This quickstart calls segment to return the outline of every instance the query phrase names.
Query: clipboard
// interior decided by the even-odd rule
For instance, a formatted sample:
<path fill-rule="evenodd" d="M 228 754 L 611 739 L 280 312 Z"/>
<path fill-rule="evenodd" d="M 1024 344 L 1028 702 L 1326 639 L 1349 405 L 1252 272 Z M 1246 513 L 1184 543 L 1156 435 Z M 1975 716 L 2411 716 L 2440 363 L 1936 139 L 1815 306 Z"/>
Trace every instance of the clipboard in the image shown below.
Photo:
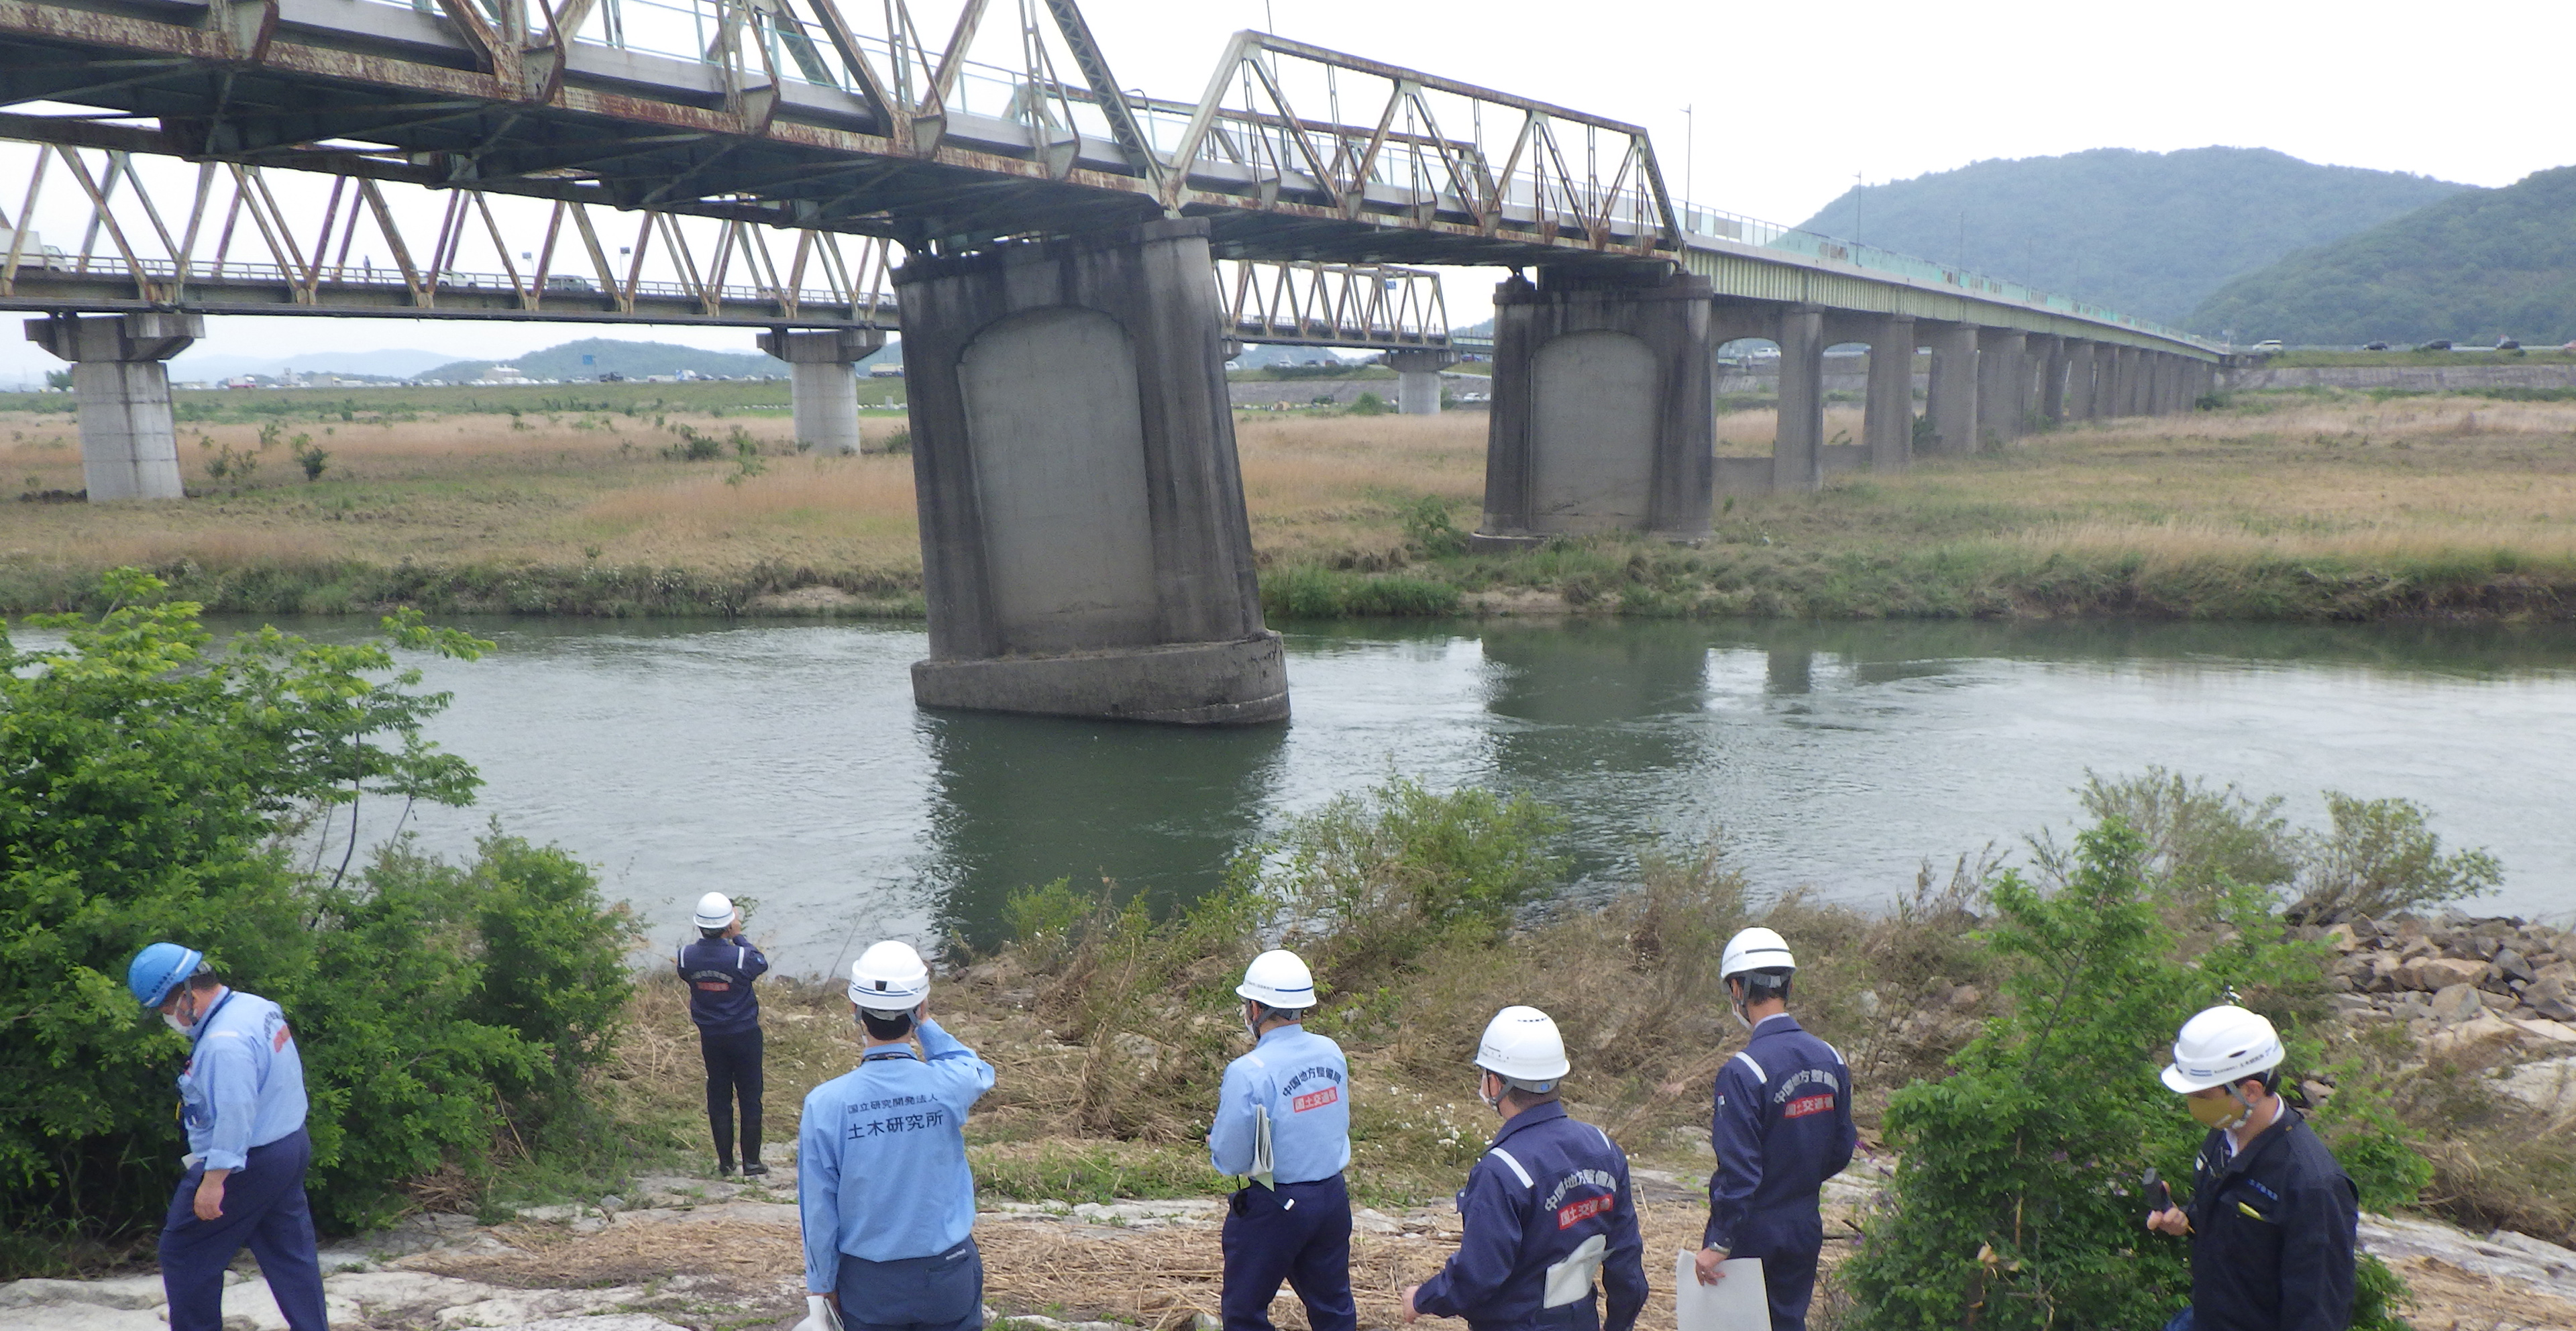
<path fill-rule="evenodd" d="M 1273 1136 L 1270 1118 L 1266 1106 L 1255 1106 L 1256 1130 L 1252 1165 L 1247 1177 L 1265 1187 L 1275 1189 L 1275 1170 Z"/>
<path fill-rule="evenodd" d="M 1684 1249 L 1677 1254 L 1675 1291 L 1676 1331 L 1768 1331 L 1771 1324 L 1761 1260 L 1757 1258 L 1731 1258 L 1721 1265 L 1724 1278 L 1711 1287 L 1700 1284 L 1696 1275 L 1696 1252 Z"/>

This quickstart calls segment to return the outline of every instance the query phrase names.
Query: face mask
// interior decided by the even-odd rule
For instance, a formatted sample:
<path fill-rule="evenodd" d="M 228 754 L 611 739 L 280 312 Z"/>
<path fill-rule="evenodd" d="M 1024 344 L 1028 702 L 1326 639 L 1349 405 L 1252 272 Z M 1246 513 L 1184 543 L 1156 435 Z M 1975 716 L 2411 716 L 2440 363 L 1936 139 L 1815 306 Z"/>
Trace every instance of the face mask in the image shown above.
<path fill-rule="evenodd" d="M 2187 1109 L 2196 1121 L 2213 1130 L 2228 1131 L 2240 1126 L 2251 1118 L 2254 1109 L 2230 1086 L 2224 1098 L 2187 1097 L 2186 1102 Z"/>
<path fill-rule="evenodd" d="M 1500 1112 L 1501 1095 L 1487 1095 L 1484 1090 L 1485 1078 L 1480 1076 L 1477 1086 L 1477 1097 L 1491 1109 Z"/>
<path fill-rule="evenodd" d="M 191 1031 L 193 1023 L 175 1015 L 169 1014 L 162 1014 L 165 1022 L 171 1029 L 183 1035 L 187 1034 Z"/>

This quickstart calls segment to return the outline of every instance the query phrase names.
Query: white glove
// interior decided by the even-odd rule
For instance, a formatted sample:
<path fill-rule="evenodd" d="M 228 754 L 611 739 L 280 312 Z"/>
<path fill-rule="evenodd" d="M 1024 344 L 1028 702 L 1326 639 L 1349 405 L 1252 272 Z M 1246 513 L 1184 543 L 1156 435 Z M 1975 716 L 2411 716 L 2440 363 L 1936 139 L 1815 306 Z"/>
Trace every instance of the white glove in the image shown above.
<path fill-rule="evenodd" d="M 793 1331 L 841 1331 L 841 1324 L 836 1312 L 822 1295 L 808 1294 L 806 1301 L 808 1306 L 808 1316 L 794 1326 Z"/>

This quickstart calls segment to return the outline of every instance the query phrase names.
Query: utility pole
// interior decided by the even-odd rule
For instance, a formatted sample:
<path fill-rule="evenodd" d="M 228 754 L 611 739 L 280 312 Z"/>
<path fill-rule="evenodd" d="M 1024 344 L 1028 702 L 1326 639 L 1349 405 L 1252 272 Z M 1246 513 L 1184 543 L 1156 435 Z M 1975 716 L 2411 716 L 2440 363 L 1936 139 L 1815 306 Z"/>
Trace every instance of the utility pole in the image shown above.
<path fill-rule="evenodd" d="M 1854 216 L 1851 239 L 1856 244 L 1861 242 L 1861 196 L 1863 172 L 1855 171 L 1855 184 L 1853 192 Z"/>
<path fill-rule="evenodd" d="M 1687 223 L 1689 207 L 1694 198 L 1695 178 L 1695 104 L 1686 106 L 1682 109 L 1686 121 L 1685 173 L 1685 227 Z"/>

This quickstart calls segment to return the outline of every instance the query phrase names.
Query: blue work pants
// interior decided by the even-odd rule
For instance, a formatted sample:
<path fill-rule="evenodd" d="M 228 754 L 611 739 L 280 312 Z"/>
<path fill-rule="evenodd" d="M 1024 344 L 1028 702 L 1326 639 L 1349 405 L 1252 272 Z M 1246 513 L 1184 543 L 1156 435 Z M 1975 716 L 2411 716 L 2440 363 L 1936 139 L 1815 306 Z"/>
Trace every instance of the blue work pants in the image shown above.
<path fill-rule="evenodd" d="M 843 1331 L 981 1331 L 984 1273 L 978 1249 L 971 1237 L 945 1252 L 929 1257 L 878 1262 L 841 1254 L 836 1287 Z"/>
<path fill-rule="evenodd" d="M 1818 1272 L 1818 1253 L 1764 1254 L 1761 1259 L 1772 1331 L 1804 1331 Z"/>
<path fill-rule="evenodd" d="M 171 1331 L 221 1331 L 223 1279 L 227 1267 L 245 1244 L 250 1248 L 291 1331 L 328 1331 L 316 1237 L 303 1182 L 312 1156 L 308 1135 L 300 1129 L 278 1141 L 249 1149 L 245 1165 L 227 1176 L 220 1216 L 212 1221 L 199 1220 L 193 1211 L 203 1174 L 202 1167 L 191 1167 L 181 1178 L 160 1236 L 159 1250 Z"/>
<path fill-rule="evenodd" d="M 1357 1321 L 1349 1274 L 1351 1207 L 1342 1176 L 1270 1187 L 1250 1183 L 1233 1194 L 1222 1232 L 1224 1278 L 1221 1299 L 1224 1331 L 1274 1331 L 1268 1309 L 1284 1279 L 1303 1302 L 1312 1331 L 1356 1331 Z"/>

